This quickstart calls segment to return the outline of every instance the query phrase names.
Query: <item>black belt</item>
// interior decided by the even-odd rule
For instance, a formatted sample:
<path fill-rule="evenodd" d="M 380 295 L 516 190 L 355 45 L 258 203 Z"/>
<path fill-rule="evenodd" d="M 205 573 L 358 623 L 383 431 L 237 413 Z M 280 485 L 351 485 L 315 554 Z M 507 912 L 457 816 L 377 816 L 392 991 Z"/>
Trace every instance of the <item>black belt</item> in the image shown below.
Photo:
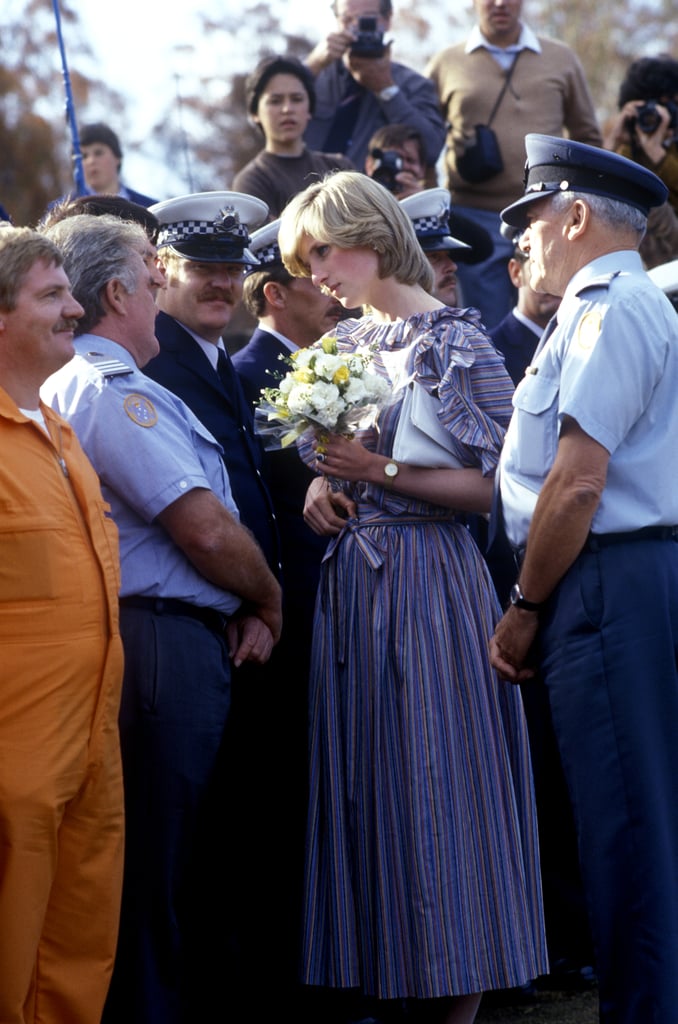
<path fill-rule="evenodd" d="M 159 598 L 139 596 L 122 597 L 119 602 L 121 607 L 136 608 L 149 611 L 156 615 L 169 615 L 190 617 L 201 622 L 208 628 L 214 632 L 222 634 L 229 618 L 218 610 L 207 607 L 197 606 L 181 600 L 172 598 Z"/>
<path fill-rule="evenodd" d="M 634 531 L 602 534 L 589 533 L 583 549 L 589 551 L 595 551 L 608 546 L 621 543 L 652 539 L 667 540 L 678 540 L 678 526 L 649 526 Z"/>

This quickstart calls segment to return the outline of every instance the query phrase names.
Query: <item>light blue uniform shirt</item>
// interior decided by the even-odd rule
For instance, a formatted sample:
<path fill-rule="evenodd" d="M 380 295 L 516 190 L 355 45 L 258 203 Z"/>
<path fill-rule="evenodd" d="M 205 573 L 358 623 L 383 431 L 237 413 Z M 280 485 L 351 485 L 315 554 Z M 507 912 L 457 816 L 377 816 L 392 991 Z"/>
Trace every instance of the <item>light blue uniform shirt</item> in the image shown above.
<path fill-rule="evenodd" d="M 622 251 L 600 257 L 577 272 L 568 285 L 558 311 L 558 326 L 517 387 L 513 401 L 514 411 L 504 444 L 500 466 L 500 485 L 506 533 L 515 546 L 524 546 L 539 492 L 554 462 L 563 418 L 567 415 L 611 454 L 606 485 L 591 528 L 594 533 L 627 532 L 649 526 L 678 524 L 678 316 L 667 298 L 645 273 L 637 251 Z"/>
<path fill-rule="evenodd" d="M 218 443 L 180 399 L 139 371 L 129 351 L 112 341 L 94 335 L 85 335 L 75 340 L 76 357 L 44 383 L 40 396 L 70 422 L 100 478 L 103 494 L 110 504 L 119 533 L 122 580 L 121 597 L 136 595 L 179 599 L 195 605 L 211 607 L 231 616 L 240 605 L 240 598 L 210 583 L 193 565 L 155 519 L 166 507 L 195 488 L 211 489 L 234 518 L 238 516 Z M 111 361 L 94 358 L 93 352 Z"/>

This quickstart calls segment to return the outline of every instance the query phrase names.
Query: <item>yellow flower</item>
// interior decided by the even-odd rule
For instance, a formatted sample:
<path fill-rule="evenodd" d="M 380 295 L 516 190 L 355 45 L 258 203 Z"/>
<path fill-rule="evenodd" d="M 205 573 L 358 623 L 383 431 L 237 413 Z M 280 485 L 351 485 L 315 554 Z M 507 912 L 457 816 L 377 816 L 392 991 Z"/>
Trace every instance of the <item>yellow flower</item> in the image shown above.
<path fill-rule="evenodd" d="M 327 354 L 336 354 L 337 350 L 337 340 L 335 336 L 329 336 L 322 339 L 322 347 L 323 351 Z"/>
<path fill-rule="evenodd" d="M 292 371 L 291 375 L 294 380 L 301 383 L 313 383 L 315 379 L 315 376 L 312 369 L 305 367 Z"/>
<path fill-rule="evenodd" d="M 349 380 L 350 376 L 350 372 L 348 366 L 342 364 L 335 372 L 332 378 L 333 383 L 338 386 Z"/>

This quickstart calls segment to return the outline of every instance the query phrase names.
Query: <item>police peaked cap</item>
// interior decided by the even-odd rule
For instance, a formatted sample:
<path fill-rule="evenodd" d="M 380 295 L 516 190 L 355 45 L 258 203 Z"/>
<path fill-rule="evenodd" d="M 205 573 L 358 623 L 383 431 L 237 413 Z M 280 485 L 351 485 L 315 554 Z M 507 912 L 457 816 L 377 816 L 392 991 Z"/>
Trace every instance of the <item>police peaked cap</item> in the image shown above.
<path fill-rule="evenodd" d="M 406 211 L 412 222 L 418 240 L 424 252 L 464 249 L 470 248 L 465 242 L 451 236 L 449 223 L 451 198 L 448 190 L 443 188 L 430 188 L 414 194 L 401 200 L 399 205 Z"/>
<path fill-rule="evenodd" d="M 527 134 L 525 140 L 527 159 L 525 167 L 525 195 L 501 211 L 501 217 L 504 222 L 521 231 L 527 227 L 527 206 L 555 192 L 572 191 L 607 197 L 631 205 L 647 215 L 651 208 L 661 205 L 668 197 L 668 190 L 659 177 L 639 164 L 611 151 L 567 139 L 537 134 Z"/>
<path fill-rule="evenodd" d="M 258 198 L 242 193 L 226 191 L 212 191 L 179 196 L 155 204 L 149 208 L 160 223 L 157 244 L 158 249 L 168 248 L 185 258 L 194 261 L 250 264 L 255 265 L 258 261 L 249 250 L 250 231 L 262 224 L 268 215 L 268 205 Z"/>
<path fill-rule="evenodd" d="M 253 232 L 250 239 L 249 250 L 254 256 L 258 264 L 253 270 L 263 270 L 274 265 L 283 265 L 282 257 L 278 244 L 278 234 L 280 223 L 279 218 L 264 225 Z"/>

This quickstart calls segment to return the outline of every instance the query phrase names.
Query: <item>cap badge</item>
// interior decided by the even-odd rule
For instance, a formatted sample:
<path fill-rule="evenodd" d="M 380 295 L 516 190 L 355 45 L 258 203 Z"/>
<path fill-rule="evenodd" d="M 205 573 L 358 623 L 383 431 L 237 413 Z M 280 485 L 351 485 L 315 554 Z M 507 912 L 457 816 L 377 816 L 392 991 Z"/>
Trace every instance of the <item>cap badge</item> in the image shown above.
<path fill-rule="evenodd" d="M 231 206 L 227 206 L 222 208 L 217 216 L 214 220 L 214 231 L 218 234 L 222 233 L 227 234 L 232 233 L 240 224 L 240 220 L 235 208 Z"/>

